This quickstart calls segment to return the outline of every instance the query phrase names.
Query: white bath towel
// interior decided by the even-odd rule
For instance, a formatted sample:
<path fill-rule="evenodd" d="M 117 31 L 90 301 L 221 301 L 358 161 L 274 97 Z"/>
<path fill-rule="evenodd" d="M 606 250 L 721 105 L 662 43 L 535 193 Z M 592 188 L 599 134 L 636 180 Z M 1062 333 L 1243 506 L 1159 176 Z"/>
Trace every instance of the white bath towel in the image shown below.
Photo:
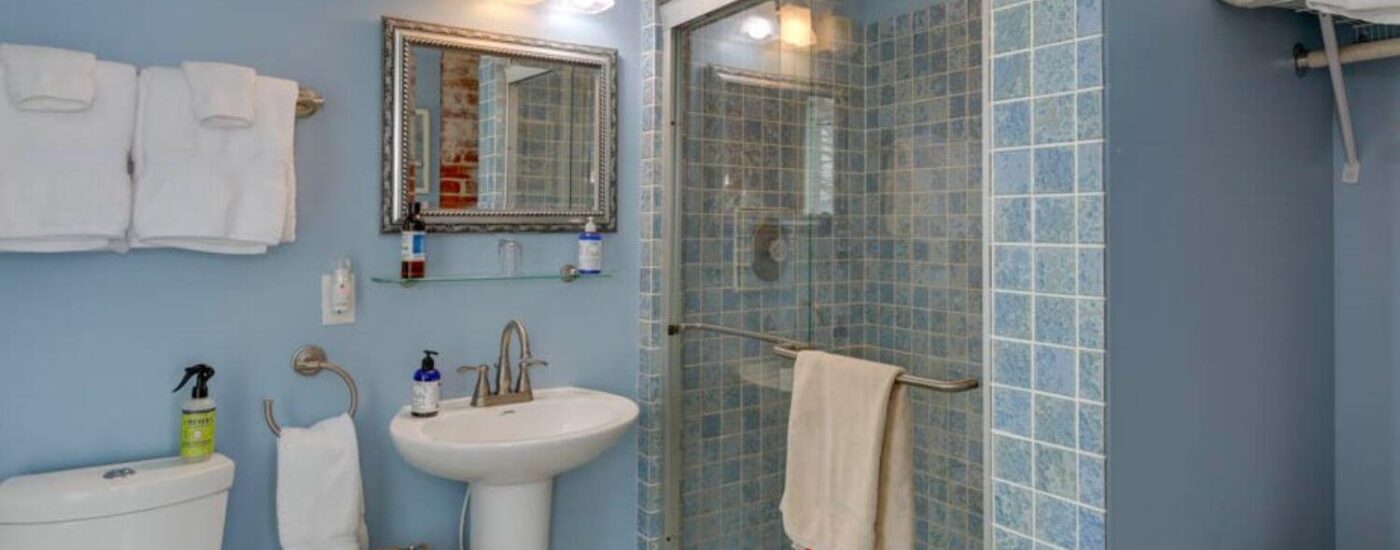
<path fill-rule="evenodd" d="M 808 351 L 800 353 L 796 362 L 789 422 L 785 491 L 780 505 L 785 530 L 797 547 L 818 550 L 901 550 L 914 547 L 912 462 L 906 389 L 895 381 L 904 370 L 893 366 L 820 352 Z"/>
<path fill-rule="evenodd" d="M 309 428 L 283 428 L 278 444 L 277 509 L 279 540 L 283 550 L 360 550 L 368 547 L 367 529 L 364 520 L 363 493 L 356 435 L 353 422 L 348 415 L 342 414 L 318 423 Z"/>
<path fill-rule="evenodd" d="M 1368 22 L 1391 25 L 1400 24 L 1400 0 L 1307 0 L 1307 7 L 1325 13 L 1329 13 Z"/>
<path fill-rule="evenodd" d="M 97 60 L 93 53 L 53 48 L 10 44 L 0 44 L 0 64 L 7 75 L 5 88 L 13 105 L 22 110 L 70 112 L 86 110 L 92 106 L 98 85 L 96 72 Z"/>
<path fill-rule="evenodd" d="M 181 66 L 191 91 L 191 105 L 198 120 L 204 125 L 217 128 L 248 128 L 255 122 L 256 87 L 257 73 L 251 68 L 221 63 L 203 62 L 184 62 Z"/>
<path fill-rule="evenodd" d="M 295 240 L 295 170 L 293 148 L 297 83 L 259 75 L 255 82 L 255 124 L 242 129 L 212 128 L 200 124 L 194 113 L 190 87 L 181 69 L 154 67 L 143 69 L 139 78 L 141 95 L 133 157 L 135 161 L 135 201 L 131 237 L 133 247 L 173 247 L 212 253 L 258 254 L 277 244 Z"/>
<path fill-rule="evenodd" d="M 96 88 L 90 108 L 75 112 L 31 111 L 17 108 L 11 101 L 0 101 L 0 251 L 45 252 L 66 252 L 110 249 L 124 250 L 131 206 L 131 180 L 128 173 L 128 156 L 131 148 L 137 101 L 137 80 L 135 67 L 98 61 L 95 71 Z M 0 81 L 9 84 L 10 72 L 0 65 Z"/>

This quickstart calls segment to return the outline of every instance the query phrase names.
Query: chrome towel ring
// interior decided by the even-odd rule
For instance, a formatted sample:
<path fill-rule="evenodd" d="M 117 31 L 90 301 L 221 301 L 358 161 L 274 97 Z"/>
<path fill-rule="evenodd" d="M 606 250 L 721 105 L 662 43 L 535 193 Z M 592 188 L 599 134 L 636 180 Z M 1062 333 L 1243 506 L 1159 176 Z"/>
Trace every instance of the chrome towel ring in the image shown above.
<path fill-rule="evenodd" d="M 300 348 L 293 354 L 292 363 L 293 370 L 302 376 L 315 376 L 325 369 L 339 376 L 347 384 L 350 398 L 348 413 L 353 419 L 357 411 L 359 398 L 357 384 L 348 372 L 341 367 L 329 361 L 325 351 L 320 346 L 308 345 Z M 266 424 L 276 437 L 280 437 L 282 429 L 275 417 L 274 410 L 274 401 L 270 399 L 263 399 L 263 410 Z"/>

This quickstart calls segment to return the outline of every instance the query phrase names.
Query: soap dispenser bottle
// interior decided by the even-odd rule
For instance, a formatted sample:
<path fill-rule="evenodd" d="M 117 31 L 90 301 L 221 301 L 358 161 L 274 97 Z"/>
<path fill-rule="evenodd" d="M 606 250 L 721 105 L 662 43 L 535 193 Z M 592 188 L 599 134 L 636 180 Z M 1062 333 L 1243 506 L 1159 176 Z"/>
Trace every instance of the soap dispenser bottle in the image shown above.
<path fill-rule="evenodd" d="M 199 364 L 185 368 L 185 374 L 182 380 L 172 393 L 180 391 L 191 379 L 195 379 L 190 398 L 182 404 L 180 455 L 182 459 L 188 462 L 201 462 L 211 457 L 215 449 L 216 413 L 214 400 L 210 396 L 208 383 L 215 373 L 213 368 L 205 364 Z"/>
<path fill-rule="evenodd" d="M 440 408 L 441 385 L 441 373 L 435 369 L 435 357 L 439 353 L 429 350 L 425 350 L 419 369 L 414 373 L 413 396 L 410 411 L 412 416 L 422 418 L 436 416 Z"/>
<path fill-rule="evenodd" d="M 578 273 L 586 275 L 593 275 L 600 274 L 602 270 L 603 248 L 602 236 L 598 231 L 594 218 L 589 217 L 583 231 L 578 237 Z"/>

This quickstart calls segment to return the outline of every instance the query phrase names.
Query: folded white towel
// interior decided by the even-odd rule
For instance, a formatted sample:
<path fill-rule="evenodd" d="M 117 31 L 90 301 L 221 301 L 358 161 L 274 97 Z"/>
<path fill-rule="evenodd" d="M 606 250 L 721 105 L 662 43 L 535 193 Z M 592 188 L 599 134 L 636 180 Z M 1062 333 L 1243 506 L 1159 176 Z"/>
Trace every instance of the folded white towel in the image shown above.
<path fill-rule="evenodd" d="M 293 146 L 297 89 L 296 82 L 260 76 L 255 79 L 255 124 L 243 129 L 213 128 L 200 124 L 191 105 L 192 94 L 183 70 L 154 67 L 143 69 L 140 76 L 140 104 L 133 157 L 136 163 L 135 202 L 131 234 L 133 247 L 171 247 L 213 253 L 258 254 L 277 244 L 294 240 L 295 222 L 295 184 Z"/>
<path fill-rule="evenodd" d="M 131 214 L 131 181 L 127 171 L 137 104 L 137 80 L 135 67 L 99 61 L 95 71 L 97 90 L 90 108 L 80 112 L 50 112 L 21 110 L 9 101 L 0 101 L 0 251 L 63 252 L 111 249 L 125 251 L 125 238 Z M 11 73 L 0 65 L 0 80 L 8 85 Z"/>
<path fill-rule="evenodd" d="M 73 112 L 90 108 L 95 98 L 97 86 L 96 73 L 97 60 L 93 53 L 44 47 L 7 44 L 0 44 L 0 62 L 6 74 L 6 89 L 13 104 L 21 110 Z"/>
<path fill-rule="evenodd" d="M 1307 6 L 1312 9 L 1323 12 L 1374 23 L 1391 25 L 1400 24 L 1400 0 L 1307 0 Z"/>
<path fill-rule="evenodd" d="M 255 122 L 256 85 L 257 73 L 251 68 L 221 63 L 201 62 L 183 62 L 182 68 L 191 91 L 191 105 L 198 120 L 204 125 L 219 128 L 248 128 Z"/>
<path fill-rule="evenodd" d="M 798 547 L 816 550 L 900 550 L 914 547 L 912 458 L 906 389 L 895 381 L 904 371 L 897 367 L 819 352 L 801 352 L 796 362 L 788 432 L 785 490 L 780 507 L 786 532 Z"/>
<path fill-rule="evenodd" d="M 363 494 L 356 435 L 353 423 L 349 416 L 343 414 L 318 423 L 309 428 L 284 428 L 278 440 L 278 471 L 276 497 L 279 538 L 283 550 L 360 550 L 368 547 L 367 529 L 364 520 Z"/>

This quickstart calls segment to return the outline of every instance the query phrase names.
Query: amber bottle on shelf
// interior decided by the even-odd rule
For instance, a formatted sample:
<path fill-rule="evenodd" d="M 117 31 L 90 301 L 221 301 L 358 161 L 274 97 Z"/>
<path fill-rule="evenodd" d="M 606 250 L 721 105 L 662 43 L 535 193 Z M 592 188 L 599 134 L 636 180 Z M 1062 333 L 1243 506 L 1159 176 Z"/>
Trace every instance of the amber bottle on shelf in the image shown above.
<path fill-rule="evenodd" d="M 426 277 L 426 223 L 422 220 L 421 209 L 421 203 L 415 202 L 403 222 L 402 229 L 400 278 L 405 279 L 421 279 Z"/>

